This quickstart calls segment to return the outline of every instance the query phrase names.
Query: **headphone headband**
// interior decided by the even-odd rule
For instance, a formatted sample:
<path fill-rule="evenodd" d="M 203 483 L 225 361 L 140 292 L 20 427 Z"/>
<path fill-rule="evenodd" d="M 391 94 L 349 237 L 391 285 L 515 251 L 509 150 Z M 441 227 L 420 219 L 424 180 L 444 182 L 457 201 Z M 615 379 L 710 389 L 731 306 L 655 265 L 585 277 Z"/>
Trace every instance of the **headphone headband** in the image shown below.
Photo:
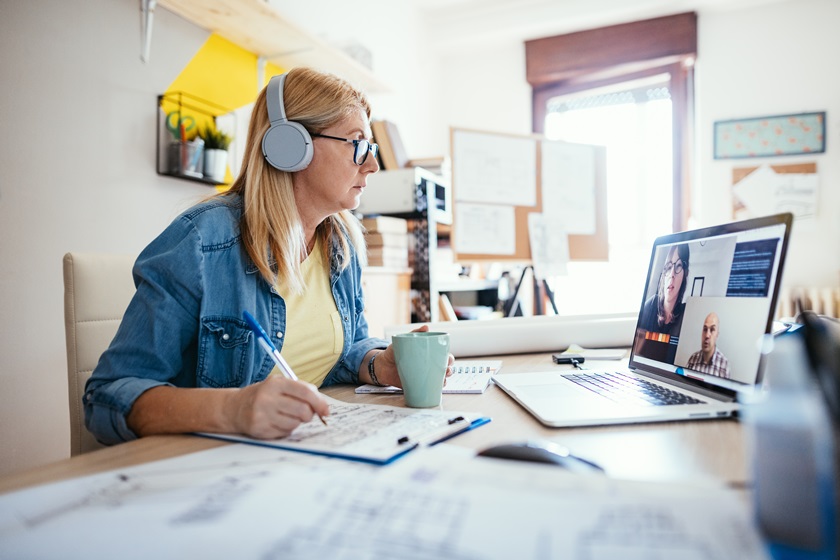
<path fill-rule="evenodd" d="M 267 101 L 267 106 L 270 123 L 273 125 L 287 120 L 285 113 L 285 109 L 283 101 L 283 93 L 286 74 L 272 77 L 267 87 L 267 91 L 266 95 Z"/>

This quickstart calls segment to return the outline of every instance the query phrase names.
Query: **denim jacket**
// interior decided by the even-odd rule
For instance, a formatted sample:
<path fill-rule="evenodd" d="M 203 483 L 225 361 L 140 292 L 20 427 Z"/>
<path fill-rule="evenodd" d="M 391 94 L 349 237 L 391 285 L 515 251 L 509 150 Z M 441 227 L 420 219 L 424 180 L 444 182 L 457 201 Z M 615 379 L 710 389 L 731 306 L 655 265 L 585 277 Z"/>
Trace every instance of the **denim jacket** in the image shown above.
<path fill-rule="evenodd" d="M 242 318 L 243 309 L 250 311 L 271 336 L 278 349 L 282 349 L 286 323 L 285 301 L 262 277 L 242 247 L 238 225 L 242 209 L 241 197 L 208 200 L 191 208 L 173 221 L 138 257 L 133 270 L 136 292 L 125 313 L 116 335 L 87 382 L 83 399 L 86 426 L 101 443 L 110 444 L 137 439 L 126 423 L 126 417 L 136 399 L 145 391 L 159 385 L 214 388 L 239 387 L 266 379 L 273 367 L 273 362 L 257 344 L 254 334 Z M 388 347 L 387 340 L 369 337 L 361 284 L 361 267 L 354 252 L 349 265 L 342 272 L 336 268 L 336 253 L 330 254 L 330 285 L 343 326 L 344 343 L 337 361 L 321 386 L 358 382 L 358 371 L 363 358 L 371 349 Z"/>

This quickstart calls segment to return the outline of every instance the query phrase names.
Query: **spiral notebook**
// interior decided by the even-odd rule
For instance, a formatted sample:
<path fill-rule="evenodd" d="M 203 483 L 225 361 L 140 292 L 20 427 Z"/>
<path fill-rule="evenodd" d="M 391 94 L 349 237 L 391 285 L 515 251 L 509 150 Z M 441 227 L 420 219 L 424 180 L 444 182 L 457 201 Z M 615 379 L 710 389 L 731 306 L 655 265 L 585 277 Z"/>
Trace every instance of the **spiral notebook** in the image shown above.
<path fill-rule="evenodd" d="M 443 390 L 443 394 L 483 394 L 491 382 L 494 374 L 498 373 L 502 365 L 502 360 L 455 360 L 453 367 L 453 374 L 448 378 Z M 379 386 L 368 384 L 357 387 L 355 391 L 358 394 L 384 393 L 395 394 L 402 394 L 402 389 L 394 386 Z"/>

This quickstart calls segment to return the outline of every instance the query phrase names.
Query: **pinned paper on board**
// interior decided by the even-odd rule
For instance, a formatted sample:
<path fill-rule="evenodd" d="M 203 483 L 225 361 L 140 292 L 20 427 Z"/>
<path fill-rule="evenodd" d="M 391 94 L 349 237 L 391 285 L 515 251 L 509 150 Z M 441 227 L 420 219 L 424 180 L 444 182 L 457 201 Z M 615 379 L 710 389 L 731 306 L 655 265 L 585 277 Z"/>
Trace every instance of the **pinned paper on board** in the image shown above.
<path fill-rule="evenodd" d="M 458 157 L 453 157 L 453 175 L 458 178 L 458 185 L 454 193 L 458 202 L 482 202 L 505 205 L 532 206 L 537 205 L 536 143 L 533 138 L 501 134 L 493 135 L 479 132 L 459 130 L 452 132 L 458 143 Z"/>
<path fill-rule="evenodd" d="M 563 276 L 567 274 L 567 264 L 569 260 L 569 254 L 568 235 L 561 222 L 557 220 L 549 220 L 543 213 L 530 213 L 528 217 L 529 238 L 531 249 L 531 255 L 535 277 L 540 280 L 556 276 Z"/>
<path fill-rule="evenodd" d="M 553 220 L 564 224 L 566 233 L 573 234 L 592 235 L 596 233 L 596 198 L 595 155 L 590 146 L 560 142 L 546 142 L 542 142 L 542 199 L 543 213 L 552 216 Z"/>
<path fill-rule="evenodd" d="M 455 213 L 453 237 L 461 252 L 469 253 L 495 255 L 512 255 L 515 250 L 515 216 L 513 207 L 500 205 L 465 203 L 461 203 L 455 207 Z"/>
<path fill-rule="evenodd" d="M 790 165 L 765 165 L 754 167 L 733 169 L 733 216 L 736 220 L 790 211 L 796 219 L 812 219 L 816 216 L 819 187 L 819 178 L 815 163 Z"/>

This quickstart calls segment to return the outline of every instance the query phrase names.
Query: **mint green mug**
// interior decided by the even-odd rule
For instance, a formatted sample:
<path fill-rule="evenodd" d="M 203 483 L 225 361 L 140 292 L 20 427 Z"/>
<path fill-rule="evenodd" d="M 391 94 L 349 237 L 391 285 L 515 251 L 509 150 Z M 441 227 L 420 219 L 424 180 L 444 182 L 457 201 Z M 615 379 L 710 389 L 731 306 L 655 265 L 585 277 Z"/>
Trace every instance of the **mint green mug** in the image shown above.
<path fill-rule="evenodd" d="M 448 333 L 440 332 L 409 332 L 392 335 L 392 341 L 397 369 L 403 390 L 406 406 L 416 408 L 426 408 L 440 406 L 450 347 L 450 338 Z"/>

